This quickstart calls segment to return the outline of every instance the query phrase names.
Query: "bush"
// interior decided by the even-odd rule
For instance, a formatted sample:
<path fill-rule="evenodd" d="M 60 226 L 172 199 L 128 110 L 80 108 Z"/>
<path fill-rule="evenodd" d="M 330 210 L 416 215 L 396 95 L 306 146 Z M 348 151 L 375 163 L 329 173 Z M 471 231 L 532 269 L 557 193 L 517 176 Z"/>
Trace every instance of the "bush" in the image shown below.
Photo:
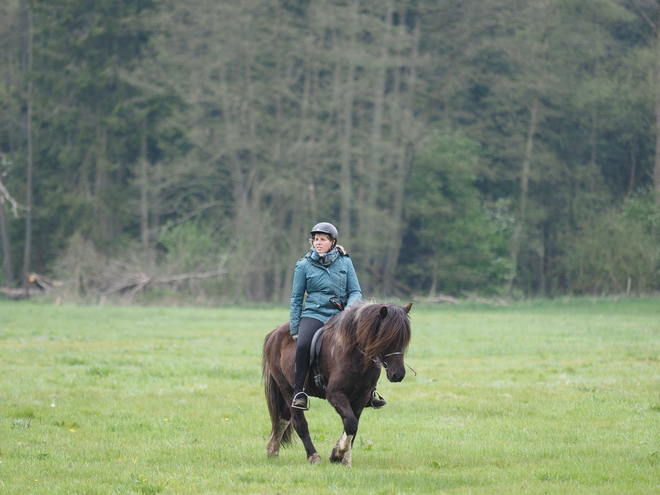
<path fill-rule="evenodd" d="M 582 227 L 572 241 L 569 254 L 566 258 L 566 266 L 572 277 L 572 292 L 579 293 L 608 294 L 630 292 L 643 293 L 660 288 L 660 244 L 654 225 L 657 225 L 657 207 L 644 198 L 636 197 L 627 202 L 621 211 L 607 212 Z"/>
<path fill-rule="evenodd" d="M 54 264 L 55 275 L 64 283 L 61 295 L 67 299 L 82 302 L 98 302 L 107 299 L 130 301 L 137 297 L 152 302 L 161 299 L 171 301 L 174 297 L 185 299 L 192 297 L 199 303 L 211 296 L 219 296 L 221 289 L 219 281 L 223 275 L 221 251 L 210 235 L 201 227 L 192 223 L 178 226 L 161 237 L 157 251 L 145 250 L 139 245 L 127 245 L 112 258 L 97 251 L 92 241 L 77 233 L 68 240 L 67 247 Z"/>

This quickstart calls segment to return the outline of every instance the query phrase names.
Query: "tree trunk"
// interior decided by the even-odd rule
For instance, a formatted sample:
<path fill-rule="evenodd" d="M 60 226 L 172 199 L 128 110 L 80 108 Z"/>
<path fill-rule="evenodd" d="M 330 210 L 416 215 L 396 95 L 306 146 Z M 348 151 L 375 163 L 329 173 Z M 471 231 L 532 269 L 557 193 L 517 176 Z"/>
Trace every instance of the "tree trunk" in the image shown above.
<path fill-rule="evenodd" d="M 631 168 L 628 189 L 626 194 L 626 198 L 629 199 L 632 195 L 634 188 L 636 180 L 637 168 L 636 151 L 634 139 L 631 138 L 629 141 L 630 147 L 630 156 Z"/>
<path fill-rule="evenodd" d="M 259 243 L 254 243 L 254 232 L 264 232 L 273 235 L 273 230 L 270 223 L 269 212 L 262 207 L 262 201 L 264 186 L 264 182 L 260 176 L 259 170 L 257 124 L 258 117 L 256 109 L 257 103 L 257 93 L 258 89 L 253 83 L 251 71 L 254 64 L 251 56 L 248 56 L 244 68 L 244 73 L 247 104 L 245 110 L 247 122 L 249 140 L 247 144 L 250 170 L 249 175 L 250 179 L 250 188 L 247 192 L 249 223 L 243 231 L 243 235 L 251 244 L 254 249 L 250 249 L 245 255 L 251 269 L 250 292 L 254 301 L 262 302 L 268 300 L 267 278 L 271 276 L 273 267 L 266 269 L 256 266 L 261 256 L 260 253 L 265 251 L 271 247 L 271 243 L 264 238 L 259 237 Z"/>
<path fill-rule="evenodd" d="M 27 156 L 26 199 L 26 207 L 25 240 L 22 278 L 25 297 L 29 296 L 29 281 L 32 241 L 32 220 L 33 198 L 33 130 L 32 126 L 33 110 L 33 103 L 32 98 L 33 84 L 31 79 L 28 83 L 26 99 L 27 103 L 26 127 L 27 139 Z M 27 32 L 28 44 L 28 71 L 32 71 L 33 56 L 32 52 L 33 46 L 33 22 L 32 13 L 29 9 L 27 12 L 28 20 Z"/>
<path fill-rule="evenodd" d="M 7 285 L 11 287 L 14 285 L 13 270 L 11 260 L 11 254 L 8 223 L 5 207 L 5 200 L 4 196 L 0 194 L 0 237 L 2 244 L 3 263 Z"/>
<path fill-rule="evenodd" d="M 530 112 L 530 121 L 527 138 L 525 153 L 522 166 L 520 181 L 519 214 L 518 219 L 514 228 L 511 251 L 512 267 L 513 272 L 508 283 L 507 291 L 510 295 L 517 273 L 517 267 L 520 249 L 526 221 L 527 213 L 527 203 L 529 180 L 534 143 L 534 136 L 536 132 L 539 104 L 538 99 L 534 99 Z"/>
<path fill-rule="evenodd" d="M 141 240 L 143 249 L 146 253 L 149 247 L 149 205 L 148 190 L 149 186 L 148 179 L 147 140 L 147 126 L 146 120 L 142 122 L 142 135 L 140 155 L 140 220 Z"/>
<path fill-rule="evenodd" d="M 653 177 L 656 203 L 660 204 L 660 29 L 656 29 L 656 35 L 657 39 L 656 43 L 657 57 L 656 80 L 656 93 L 655 120 L 656 124 L 655 129 L 656 138 L 655 143 L 655 155 Z"/>
<path fill-rule="evenodd" d="M 228 67 L 224 75 L 225 83 L 221 97 L 223 102 L 226 131 L 225 140 L 229 148 L 230 164 L 234 195 L 233 200 L 233 214 L 234 234 L 237 241 L 236 259 L 240 260 L 241 268 L 234 271 L 239 289 L 234 292 L 237 297 L 244 296 L 249 300 L 262 301 L 266 299 L 266 270 L 257 263 L 257 257 L 271 246 L 262 234 L 272 234 L 271 229 L 264 222 L 265 212 L 260 209 L 263 185 L 259 178 L 257 156 L 256 119 L 254 115 L 255 93 L 251 79 L 252 53 L 243 53 L 241 63 L 232 69 Z M 235 106 L 228 81 L 231 75 L 228 70 L 233 70 L 233 76 L 241 82 L 238 89 L 241 103 Z"/>
<path fill-rule="evenodd" d="M 416 84 L 417 66 L 419 58 L 419 45 L 421 37 L 421 32 L 419 19 L 417 17 L 413 34 L 413 44 L 405 104 L 397 105 L 398 115 L 393 115 L 393 121 L 398 123 L 397 132 L 400 137 L 393 174 L 394 178 L 393 188 L 392 217 L 394 230 L 386 256 L 383 278 L 383 289 L 384 295 L 394 292 L 394 277 L 396 270 L 404 233 L 404 222 L 405 188 L 411 168 L 414 154 L 412 143 L 408 136 L 413 126 L 413 107 Z M 398 94 L 401 88 L 396 88 Z M 400 82 L 395 85 L 400 87 Z"/>
<path fill-rule="evenodd" d="M 15 283 L 11 255 L 11 244 L 9 236 L 9 223 L 6 212 L 5 205 L 5 196 L 0 192 L 0 239 L 2 242 L 2 249 L 3 263 L 7 285 L 13 287 Z M 12 73 L 11 50 L 7 50 L 5 59 L 6 71 L 6 95 L 12 94 Z M 8 129 L 8 143 L 10 156 L 13 156 L 14 148 L 14 132 L 15 126 L 11 125 Z M 7 15 L 7 19 L 9 19 L 8 11 L 4 11 Z M 9 24 L 7 33 L 8 37 L 10 28 Z"/>
<path fill-rule="evenodd" d="M 285 86 L 285 81 L 281 80 L 274 95 L 275 105 L 275 128 L 273 162 L 275 178 L 281 175 L 283 167 L 282 158 L 283 141 L 282 128 L 283 123 L 282 106 L 282 97 L 279 88 Z M 283 253 L 282 236 L 273 235 L 273 246 L 274 248 L 272 266 L 272 290 L 269 299 L 273 302 L 278 302 L 281 298 L 280 292 L 282 288 Z M 272 202 L 273 220 L 274 232 L 284 232 L 287 212 L 282 192 L 279 188 L 274 191 Z M 276 39 L 277 46 L 276 51 L 276 77 L 284 79 L 282 55 L 277 38 Z"/>
<path fill-rule="evenodd" d="M 347 65 L 348 65 L 345 89 L 343 93 L 344 101 L 340 108 L 343 113 L 343 117 L 340 122 L 341 156 L 340 189 L 341 193 L 340 216 L 340 230 L 344 239 L 349 239 L 351 235 L 351 213 L 353 200 L 352 183 L 352 157 L 353 123 L 354 94 L 355 64 L 353 58 L 355 50 L 355 36 L 359 13 L 359 0 L 353 0 L 348 35 Z"/>
<path fill-rule="evenodd" d="M 374 96 L 374 106 L 371 131 L 370 156 L 367 167 L 366 203 L 363 210 L 361 223 L 364 236 L 363 246 L 365 270 L 372 274 L 364 283 L 366 292 L 372 292 L 382 281 L 382 277 L 374 276 L 376 271 L 375 262 L 379 255 L 380 238 L 390 238 L 390 232 L 383 231 L 384 227 L 378 219 L 377 211 L 378 203 L 378 196 L 382 171 L 382 133 L 389 54 L 390 36 L 393 12 L 393 0 L 388 0 L 383 35 L 381 41 L 381 49 Z"/>
<path fill-rule="evenodd" d="M 639 3 L 633 0 L 629 1 L 640 16 L 644 19 L 655 34 L 656 65 L 655 78 L 655 152 L 653 172 L 653 185 L 655 193 L 655 201 L 660 204 L 660 0 L 656 0 L 655 5 L 657 12 L 655 21 L 646 14 Z"/>
<path fill-rule="evenodd" d="M 106 199 L 103 193 L 109 182 L 108 151 L 108 130 L 102 121 L 102 114 L 100 110 L 96 109 L 93 115 L 96 120 L 96 144 L 98 146 L 94 162 L 94 178 L 92 198 L 95 210 L 96 223 L 96 227 L 99 239 L 107 242 L 114 238 L 117 230 L 113 211 L 103 203 Z"/>

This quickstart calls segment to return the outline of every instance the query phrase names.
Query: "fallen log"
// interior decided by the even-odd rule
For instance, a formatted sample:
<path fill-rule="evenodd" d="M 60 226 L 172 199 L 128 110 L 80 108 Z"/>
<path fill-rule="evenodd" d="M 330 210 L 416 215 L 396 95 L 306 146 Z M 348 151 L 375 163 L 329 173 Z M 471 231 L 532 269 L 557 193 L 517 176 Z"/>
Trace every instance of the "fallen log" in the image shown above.
<path fill-rule="evenodd" d="M 24 289 L 4 288 L 0 288 L 0 293 L 4 294 L 4 296 L 10 299 L 17 300 L 23 299 L 29 297 L 30 295 L 28 292 L 27 296 Z"/>
<path fill-rule="evenodd" d="M 177 274 L 169 276 L 150 276 L 144 273 L 135 273 L 123 274 L 123 277 L 117 277 L 104 288 L 99 291 L 106 294 L 113 294 L 118 293 L 132 297 L 143 291 L 150 285 L 166 285 L 177 284 L 187 280 L 200 279 L 207 279 L 221 276 L 225 274 L 227 270 L 222 269 L 213 271 Z"/>
<path fill-rule="evenodd" d="M 413 301 L 422 302 L 429 302 L 433 303 L 438 302 L 445 302 L 449 303 L 456 304 L 460 303 L 460 300 L 452 296 L 442 295 L 436 295 L 438 296 L 420 297 L 413 297 Z"/>
<path fill-rule="evenodd" d="M 28 277 L 28 281 L 33 284 L 38 288 L 45 291 L 51 291 L 64 286 L 64 282 L 49 279 L 41 275 L 34 273 L 30 273 Z"/>

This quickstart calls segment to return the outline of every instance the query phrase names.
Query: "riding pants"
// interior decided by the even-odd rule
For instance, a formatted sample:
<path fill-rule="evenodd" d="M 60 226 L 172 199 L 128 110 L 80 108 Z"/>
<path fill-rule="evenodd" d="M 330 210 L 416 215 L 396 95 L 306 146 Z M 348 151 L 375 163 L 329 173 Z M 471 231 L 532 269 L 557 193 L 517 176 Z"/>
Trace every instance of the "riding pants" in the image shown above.
<path fill-rule="evenodd" d="M 294 397 L 298 393 L 304 390 L 305 381 L 308 374 L 310 362 L 310 348 L 313 337 L 317 330 L 323 326 L 323 322 L 311 317 L 303 317 L 300 321 L 296 351 L 295 364 L 295 374 Z"/>

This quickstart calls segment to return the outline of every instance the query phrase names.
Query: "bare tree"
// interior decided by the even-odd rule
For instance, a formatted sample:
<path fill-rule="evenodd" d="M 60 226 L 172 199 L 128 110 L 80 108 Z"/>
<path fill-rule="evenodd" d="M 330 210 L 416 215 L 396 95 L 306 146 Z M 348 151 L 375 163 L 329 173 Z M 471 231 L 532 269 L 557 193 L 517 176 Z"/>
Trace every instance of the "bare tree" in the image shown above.
<path fill-rule="evenodd" d="M 396 291 L 395 276 L 405 228 L 404 212 L 405 208 L 405 191 L 414 155 L 414 144 L 420 136 L 413 114 L 415 92 L 417 84 L 417 72 L 419 63 L 419 45 L 421 37 L 421 28 L 418 16 L 415 21 L 411 40 L 399 40 L 401 53 L 411 53 L 406 59 L 408 63 L 400 67 L 395 67 L 395 89 L 393 97 L 396 104 L 392 106 L 392 115 L 391 120 L 397 134 L 396 146 L 392 155 L 392 202 L 391 206 L 392 234 L 391 240 L 388 244 L 383 272 L 383 294 L 391 294 Z M 404 25 L 406 17 L 405 10 L 400 14 Z M 403 33 L 399 31 L 398 39 L 403 37 Z M 407 77 L 402 81 L 403 73 Z M 410 41 L 412 45 L 407 49 Z"/>
<path fill-rule="evenodd" d="M 6 214 L 6 204 L 10 204 L 15 218 L 18 218 L 18 210 L 21 209 L 25 210 L 26 208 L 18 203 L 10 194 L 0 179 L 0 237 L 2 244 L 3 264 L 8 285 L 12 286 L 14 284 L 13 271 L 11 260 L 11 251 L 9 237 L 8 220 Z M 0 153 L 0 157 L 2 157 L 3 163 L 6 158 L 4 154 Z"/>
<path fill-rule="evenodd" d="M 655 154 L 653 172 L 653 181 L 654 185 L 656 202 L 660 204 L 660 0 L 653 0 L 656 11 L 654 16 L 646 11 L 638 0 L 628 0 L 638 14 L 642 17 L 654 34 L 654 40 L 656 57 L 655 62 L 656 66 L 654 71 L 655 77 Z"/>
<path fill-rule="evenodd" d="M 24 293 L 27 297 L 29 293 L 29 283 L 28 276 L 30 272 L 30 266 L 32 251 L 32 217 L 33 195 L 34 155 L 33 130 L 32 126 L 33 122 L 33 83 L 31 79 L 27 83 L 26 102 L 27 106 L 26 121 L 27 149 L 26 209 L 25 232 L 25 242 L 22 274 Z M 27 52 L 27 70 L 31 72 L 33 63 L 33 20 L 32 13 L 28 8 L 26 12 L 27 20 L 26 26 L 28 43 Z"/>
<path fill-rule="evenodd" d="M 538 99 L 534 99 L 531 105 L 530 112 L 530 117 L 524 157 L 522 161 L 520 176 L 520 185 L 518 217 L 514 229 L 513 238 L 511 244 L 511 253 L 513 272 L 510 277 L 507 290 L 511 292 L 516 274 L 521 245 L 525 230 L 528 214 L 527 210 L 529 189 L 530 171 L 533 157 L 535 136 L 537 130 L 539 106 Z"/>

